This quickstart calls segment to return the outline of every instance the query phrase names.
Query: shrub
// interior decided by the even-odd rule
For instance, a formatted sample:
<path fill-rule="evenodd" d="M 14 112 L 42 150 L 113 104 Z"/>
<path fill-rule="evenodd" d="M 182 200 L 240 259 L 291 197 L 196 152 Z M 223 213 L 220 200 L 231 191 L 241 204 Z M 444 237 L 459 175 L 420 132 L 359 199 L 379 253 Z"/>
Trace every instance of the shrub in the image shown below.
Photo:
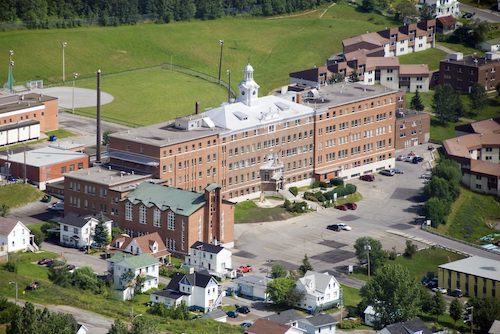
<path fill-rule="evenodd" d="M 396 260 L 397 256 L 397 253 L 395 247 L 393 247 L 391 251 L 388 252 L 388 256 L 389 260 L 393 260 L 392 261 Z"/>
<path fill-rule="evenodd" d="M 16 263 L 12 262 L 13 261 L 8 261 L 4 266 L 5 270 L 9 271 L 10 272 L 17 272 L 17 267 Z"/>
<path fill-rule="evenodd" d="M 360 326 L 361 325 L 361 321 L 360 318 L 353 318 L 355 319 L 343 320 L 341 324 L 339 324 L 339 328 L 344 329 L 354 329 Z"/>
<path fill-rule="evenodd" d="M 404 256 L 411 258 L 418 250 L 418 249 L 417 245 L 413 244 L 411 240 L 406 240 L 406 250 L 405 248 Z"/>
<path fill-rule="evenodd" d="M 319 187 L 322 188 L 327 188 L 328 186 L 329 185 L 325 182 L 321 182 L 323 181 L 319 182 Z"/>
<path fill-rule="evenodd" d="M 319 188 L 320 186 L 320 181 L 314 181 L 311 186 L 311 188 Z"/>
<path fill-rule="evenodd" d="M 297 196 L 298 194 L 298 188 L 296 187 L 291 187 L 290 186 L 289 191 L 292 195 Z"/>
<path fill-rule="evenodd" d="M 306 211 L 307 207 L 307 203 L 303 201 L 301 202 L 296 202 L 290 203 L 290 204 L 289 208 L 286 208 L 288 212 L 297 213 L 301 213 Z"/>
<path fill-rule="evenodd" d="M 307 200 L 317 202 L 317 198 L 316 197 L 313 193 L 309 192 L 305 192 L 304 195 L 304 199 Z"/>
<path fill-rule="evenodd" d="M 344 180 L 340 178 L 334 178 L 330 180 L 330 185 L 333 186 L 337 186 L 344 185 Z"/>
<path fill-rule="evenodd" d="M 161 276 L 170 277 L 170 278 L 174 276 L 176 272 L 177 273 L 186 274 L 189 272 L 185 269 L 183 269 L 179 267 L 173 266 L 161 266 L 159 270 L 159 273 Z"/>
<path fill-rule="evenodd" d="M 314 196 L 317 200 L 317 201 L 322 202 L 326 201 L 326 198 L 323 193 L 319 191 L 320 192 L 317 192 L 313 194 Z"/>
<path fill-rule="evenodd" d="M 357 187 L 355 185 L 351 184 L 346 184 L 345 187 L 346 195 L 354 194 L 357 190 Z"/>
<path fill-rule="evenodd" d="M 292 203 L 287 199 L 285 199 L 283 206 L 287 211 L 290 211 L 291 206 L 292 208 Z"/>

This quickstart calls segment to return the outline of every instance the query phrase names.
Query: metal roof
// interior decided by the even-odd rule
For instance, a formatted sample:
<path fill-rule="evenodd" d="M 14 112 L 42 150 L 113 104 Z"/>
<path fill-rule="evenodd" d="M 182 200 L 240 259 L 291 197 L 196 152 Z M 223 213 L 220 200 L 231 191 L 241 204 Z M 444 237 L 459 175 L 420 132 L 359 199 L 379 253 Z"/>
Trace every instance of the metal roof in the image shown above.
<path fill-rule="evenodd" d="M 489 279 L 497 281 L 500 281 L 500 261 L 476 256 L 471 257 L 449 263 L 444 264 L 439 266 L 439 268 L 446 269 L 459 272 Z"/>
<path fill-rule="evenodd" d="M 88 158 L 88 155 L 83 153 L 64 150 L 50 147 L 46 147 L 29 151 L 26 151 L 26 164 L 30 166 L 40 167 L 43 166 L 47 166 L 69 161 L 82 158 Z M 5 156 L 6 155 L 0 156 L 1 159 L 8 161 L 19 163 L 24 163 L 24 152 L 14 154 Z"/>

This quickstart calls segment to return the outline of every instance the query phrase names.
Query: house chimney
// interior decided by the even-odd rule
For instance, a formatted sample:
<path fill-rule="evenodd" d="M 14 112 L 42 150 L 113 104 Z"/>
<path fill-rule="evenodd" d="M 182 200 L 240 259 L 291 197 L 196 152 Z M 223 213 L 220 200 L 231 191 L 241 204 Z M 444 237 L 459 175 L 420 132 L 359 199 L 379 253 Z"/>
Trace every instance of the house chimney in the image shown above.
<path fill-rule="evenodd" d="M 199 105 L 200 105 L 199 101 L 196 101 L 195 106 L 195 114 L 197 115 L 199 112 Z"/>
<path fill-rule="evenodd" d="M 101 117 L 100 113 L 101 95 L 100 89 L 101 71 L 99 68 L 96 75 L 97 83 L 97 96 L 96 117 L 96 163 L 100 163 L 101 161 Z"/>

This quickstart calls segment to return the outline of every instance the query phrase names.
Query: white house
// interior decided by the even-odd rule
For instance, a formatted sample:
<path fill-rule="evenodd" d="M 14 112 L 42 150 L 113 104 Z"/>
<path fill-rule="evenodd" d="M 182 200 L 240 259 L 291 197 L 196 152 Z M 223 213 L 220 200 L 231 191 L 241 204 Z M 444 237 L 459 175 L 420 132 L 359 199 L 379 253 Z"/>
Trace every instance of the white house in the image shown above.
<path fill-rule="evenodd" d="M 108 272 L 112 273 L 115 292 L 116 290 L 124 301 L 132 298 L 134 294 L 133 282 L 137 276 L 141 276 L 145 278 L 144 282 L 141 288 L 141 293 L 153 288 L 158 288 L 160 262 L 155 257 L 150 254 L 143 254 L 134 256 L 121 253 L 117 253 L 108 260 Z M 127 277 L 130 271 L 132 274 L 133 278 Z"/>
<path fill-rule="evenodd" d="M 374 327 L 376 322 L 378 319 L 378 317 L 373 306 L 369 305 L 368 305 L 364 311 L 364 324 L 371 327 Z"/>
<path fill-rule="evenodd" d="M 222 298 L 225 294 L 218 284 L 214 277 L 207 272 L 193 272 L 189 274 L 184 274 L 176 273 L 172 278 L 169 284 L 164 290 L 153 292 L 150 296 L 150 301 L 154 303 L 163 303 L 170 307 L 179 305 L 183 302 L 190 308 L 206 312 L 210 312 L 220 305 Z"/>
<path fill-rule="evenodd" d="M 497 39 L 493 39 L 485 41 L 481 43 L 480 42 L 480 47 L 483 51 L 490 52 L 500 52 L 500 38 L 495 38 Z"/>
<path fill-rule="evenodd" d="M 319 314 L 313 317 L 303 318 L 298 320 L 298 328 L 304 330 L 308 334 L 335 334 L 336 325 L 336 321 L 331 315 L 327 314 Z"/>
<path fill-rule="evenodd" d="M 88 216 L 81 216 L 73 214 L 69 214 L 60 220 L 60 243 L 63 245 L 77 248 L 90 246 L 94 241 L 94 236 L 95 228 L 99 222 L 98 217 Z M 106 219 L 105 224 L 109 237 L 111 236 L 112 226 L 112 220 Z"/>
<path fill-rule="evenodd" d="M 76 334 L 87 334 L 88 332 L 88 328 L 83 324 L 78 323 Z"/>
<path fill-rule="evenodd" d="M 426 4 L 432 8 L 434 13 L 434 18 L 451 15 L 455 17 L 460 17 L 460 5 L 459 1 L 455 0 L 419 0 L 419 6 Z"/>
<path fill-rule="evenodd" d="M 230 250 L 219 245 L 210 244 L 205 242 L 197 241 L 190 247 L 190 255 L 185 256 L 185 265 L 194 268 L 196 271 L 201 270 L 207 270 L 210 274 L 218 277 L 235 276 L 235 272 L 232 268 L 232 254 Z"/>
<path fill-rule="evenodd" d="M 304 331 L 295 327 L 289 325 L 283 324 L 262 318 L 258 318 L 245 332 L 245 333 L 250 334 L 304 334 Z"/>
<path fill-rule="evenodd" d="M 137 255 L 148 253 L 152 255 L 156 258 L 162 263 L 169 263 L 171 253 L 167 249 L 165 245 L 158 232 L 148 234 L 133 238 L 125 234 L 122 234 L 116 237 L 111 243 L 111 248 L 130 254 Z"/>
<path fill-rule="evenodd" d="M 34 243 L 34 237 L 31 232 L 22 222 L 8 218 L 0 217 L 0 252 L 5 251 L 5 252 L 30 251 L 36 251 L 40 248 Z"/>
<path fill-rule="evenodd" d="M 269 283 L 272 279 L 271 278 L 254 275 L 246 275 L 233 280 L 233 283 L 236 285 L 235 290 L 239 292 L 239 294 L 253 299 L 263 300 L 267 300 L 268 296 L 266 292 L 267 287 Z"/>
<path fill-rule="evenodd" d="M 305 276 L 297 280 L 296 289 L 305 293 L 304 298 L 297 305 L 297 307 L 315 312 L 318 310 L 330 308 L 337 305 L 340 301 L 340 286 L 335 277 L 326 273 L 320 273 L 312 271 L 307 271 Z"/>

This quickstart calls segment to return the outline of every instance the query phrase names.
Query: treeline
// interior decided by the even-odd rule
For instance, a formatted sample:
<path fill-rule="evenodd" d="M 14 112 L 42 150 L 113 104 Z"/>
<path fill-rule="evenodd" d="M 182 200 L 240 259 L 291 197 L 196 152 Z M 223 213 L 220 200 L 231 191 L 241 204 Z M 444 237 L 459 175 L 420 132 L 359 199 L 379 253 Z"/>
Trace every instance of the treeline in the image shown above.
<path fill-rule="evenodd" d="M 160 23 L 167 23 L 173 21 L 184 21 L 196 18 L 201 19 L 216 19 L 224 16 L 245 14 L 255 16 L 268 16 L 285 14 L 313 8 L 321 4 L 330 1 L 324 0 L 1 0 L 0 5 L 0 23 L 22 23 L 28 28 L 60 28 L 87 25 L 94 25 L 113 26 L 127 24 L 134 24 L 140 21 L 149 20 Z"/>

